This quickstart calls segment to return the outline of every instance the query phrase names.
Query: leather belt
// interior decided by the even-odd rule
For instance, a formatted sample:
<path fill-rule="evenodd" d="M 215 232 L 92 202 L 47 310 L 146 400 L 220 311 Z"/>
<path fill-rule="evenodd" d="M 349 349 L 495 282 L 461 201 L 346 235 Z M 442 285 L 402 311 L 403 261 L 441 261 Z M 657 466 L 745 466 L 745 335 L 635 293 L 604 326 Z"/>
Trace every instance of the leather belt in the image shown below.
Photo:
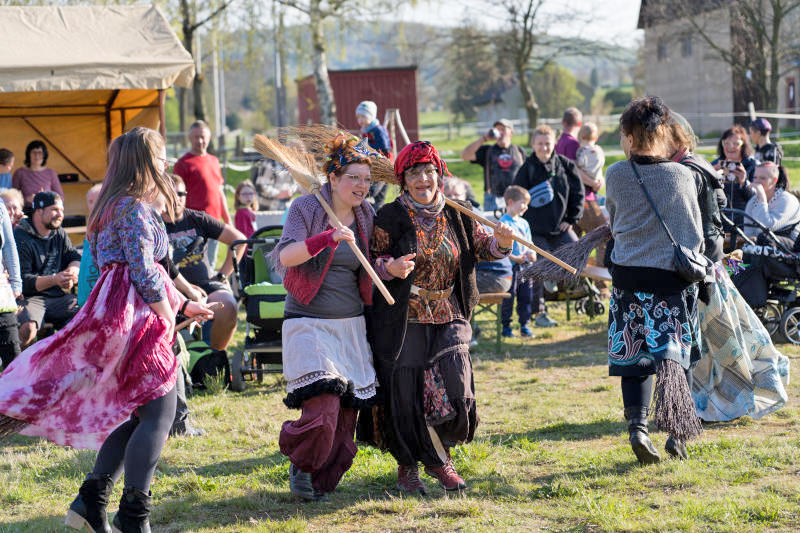
<path fill-rule="evenodd" d="M 415 285 L 411 285 L 411 293 L 416 295 L 426 300 L 439 300 L 447 298 L 452 294 L 453 290 L 453 286 L 443 290 L 429 290 L 419 287 Z"/>

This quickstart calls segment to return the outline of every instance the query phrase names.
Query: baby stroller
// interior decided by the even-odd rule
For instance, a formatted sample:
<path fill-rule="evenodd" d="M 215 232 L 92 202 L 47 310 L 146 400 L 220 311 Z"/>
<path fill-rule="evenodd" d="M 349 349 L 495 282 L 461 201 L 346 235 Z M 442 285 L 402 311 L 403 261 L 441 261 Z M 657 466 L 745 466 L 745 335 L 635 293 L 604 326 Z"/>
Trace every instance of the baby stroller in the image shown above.
<path fill-rule="evenodd" d="M 762 231 L 755 241 L 745 235 L 741 228 L 734 226 L 734 230 L 744 242 L 741 247 L 745 269 L 733 275 L 732 280 L 744 299 L 753 309 L 772 337 L 779 332 L 791 343 L 800 345 L 800 256 L 794 251 L 799 245 L 789 246 L 786 238 L 778 235 L 794 228 L 787 228 L 774 232 L 741 210 L 727 208 L 723 210 L 724 214 L 734 213 L 746 220 L 746 225 L 756 226 Z"/>
<path fill-rule="evenodd" d="M 247 251 L 240 262 L 234 261 L 234 272 L 238 286 L 238 292 L 246 310 L 246 330 L 243 350 L 234 352 L 231 361 L 231 390 L 244 391 L 247 379 L 261 381 L 264 374 L 280 372 L 282 363 L 282 343 L 281 328 L 283 319 L 286 291 L 282 284 L 282 280 L 272 267 L 270 260 L 266 257 L 276 245 L 282 233 L 282 225 L 261 227 L 249 239 L 236 241 L 231 244 L 232 251 L 238 246 L 247 246 Z"/>

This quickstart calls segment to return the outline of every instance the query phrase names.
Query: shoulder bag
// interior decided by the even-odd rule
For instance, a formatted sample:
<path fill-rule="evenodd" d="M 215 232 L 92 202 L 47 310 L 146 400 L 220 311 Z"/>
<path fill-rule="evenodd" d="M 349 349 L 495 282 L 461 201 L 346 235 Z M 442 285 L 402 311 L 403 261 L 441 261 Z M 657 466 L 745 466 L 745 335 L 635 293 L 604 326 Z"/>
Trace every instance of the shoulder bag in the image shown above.
<path fill-rule="evenodd" d="M 639 173 L 635 163 L 631 161 L 631 165 L 638 181 L 647 199 L 665 231 L 673 246 L 673 261 L 676 272 L 685 281 L 691 283 L 696 283 L 702 281 L 707 275 L 711 267 L 711 262 L 704 255 L 676 242 L 671 233 L 657 209 L 655 204 L 648 192 Z"/>

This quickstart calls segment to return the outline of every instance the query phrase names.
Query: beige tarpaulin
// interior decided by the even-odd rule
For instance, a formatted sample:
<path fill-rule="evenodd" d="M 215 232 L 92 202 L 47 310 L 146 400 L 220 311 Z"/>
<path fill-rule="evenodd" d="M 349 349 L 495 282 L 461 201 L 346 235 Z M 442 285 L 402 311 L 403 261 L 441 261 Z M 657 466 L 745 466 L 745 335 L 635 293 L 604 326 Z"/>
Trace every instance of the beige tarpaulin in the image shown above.
<path fill-rule="evenodd" d="M 86 214 L 84 195 L 89 183 L 102 180 L 106 166 L 106 150 L 110 140 L 137 125 L 159 129 L 163 91 L 173 85 L 190 87 L 194 73 L 194 65 L 190 54 L 185 50 L 162 13 L 154 6 L 74 6 L 70 7 L 0 7 L 0 49 L 5 52 L 0 67 L 0 145 L 16 153 L 16 166 L 23 165 L 25 145 L 31 140 L 40 139 L 47 144 L 49 152 L 48 166 L 60 174 L 77 174 L 80 182 L 64 184 L 67 214 Z"/>

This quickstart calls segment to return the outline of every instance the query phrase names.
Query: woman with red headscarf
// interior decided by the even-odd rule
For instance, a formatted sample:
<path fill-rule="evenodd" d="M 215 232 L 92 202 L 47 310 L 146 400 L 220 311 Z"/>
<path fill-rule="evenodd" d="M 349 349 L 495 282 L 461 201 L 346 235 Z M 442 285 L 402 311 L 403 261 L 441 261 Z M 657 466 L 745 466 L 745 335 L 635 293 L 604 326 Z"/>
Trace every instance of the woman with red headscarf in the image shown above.
<path fill-rule="evenodd" d="M 377 213 L 370 248 L 378 272 L 396 301 L 395 305 L 388 305 L 382 297 L 374 297 L 369 322 L 368 334 L 384 399 L 382 416 L 368 417 L 367 424 L 374 421 L 373 437 L 390 451 L 398 463 L 398 488 L 405 493 L 427 493 L 419 477 L 418 464 L 422 463 L 426 473 L 436 479 L 446 491 L 465 489 L 466 485 L 453 466 L 449 449 L 456 444 L 471 441 L 478 421 L 469 348 L 471 333 L 469 318 L 478 298 L 475 271 L 475 262 L 505 258 L 512 249 L 511 227 L 500 223 L 493 237 L 484 227 L 445 204 L 442 187 L 447 168 L 434 147 L 428 142 L 417 142 L 406 146 L 398 155 L 394 167 L 403 191 L 395 201 L 382 207 Z M 400 276 L 389 274 L 389 267 Z"/>

